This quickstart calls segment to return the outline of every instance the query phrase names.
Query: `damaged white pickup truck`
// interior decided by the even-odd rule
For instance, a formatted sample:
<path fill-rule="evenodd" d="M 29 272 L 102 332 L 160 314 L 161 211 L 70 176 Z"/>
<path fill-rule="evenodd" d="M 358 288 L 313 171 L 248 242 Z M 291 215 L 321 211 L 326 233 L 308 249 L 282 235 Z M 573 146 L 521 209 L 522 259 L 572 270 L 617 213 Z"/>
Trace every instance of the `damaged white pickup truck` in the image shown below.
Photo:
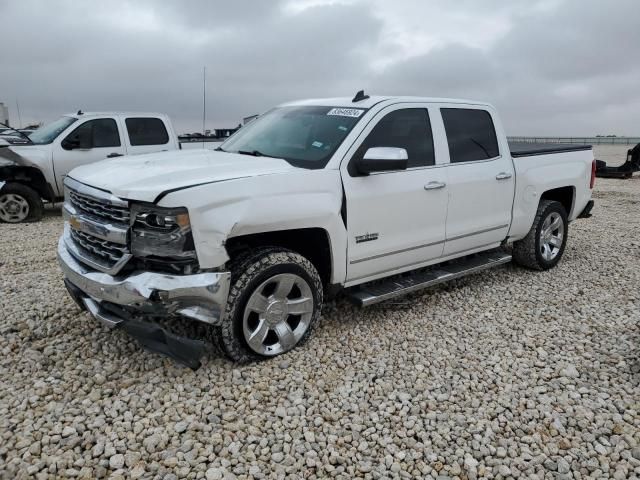
<path fill-rule="evenodd" d="M 490 105 L 472 101 L 401 97 L 391 98 L 369 97 L 360 92 L 355 97 L 300 101 L 276 107 L 245 127 L 214 151 L 202 150 L 124 157 L 73 170 L 65 180 L 65 228 L 57 250 L 68 290 L 76 302 L 104 324 L 126 330 L 148 348 L 164 353 L 196 369 L 207 340 L 216 339 L 230 358 L 238 361 L 275 356 L 294 348 L 308 338 L 320 316 L 323 299 L 341 290 L 362 307 L 513 260 L 525 267 L 544 270 L 555 266 L 563 255 L 571 220 L 589 216 L 595 166 L 591 146 L 509 145 L 496 112 Z M 188 338 L 168 328 L 177 320 L 199 322 L 209 333 L 202 338 Z"/>
<path fill-rule="evenodd" d="M 22 135 L 22 145 L 12 145 L 0 138 L 0 222 L 15 223 L 38 221 L 43 217 L 44 201 L 53 203 L 63 198 L 63 179 L 73 168 L 110 158 L 154 152 L 177 150 L 180 146 L 168 116 L 160 114 L 111 112 L 107 113 L 85 113 L 79 111 L 74 114 L 67 114 L 27 135 L 16 130 L 16 135 Z"/>

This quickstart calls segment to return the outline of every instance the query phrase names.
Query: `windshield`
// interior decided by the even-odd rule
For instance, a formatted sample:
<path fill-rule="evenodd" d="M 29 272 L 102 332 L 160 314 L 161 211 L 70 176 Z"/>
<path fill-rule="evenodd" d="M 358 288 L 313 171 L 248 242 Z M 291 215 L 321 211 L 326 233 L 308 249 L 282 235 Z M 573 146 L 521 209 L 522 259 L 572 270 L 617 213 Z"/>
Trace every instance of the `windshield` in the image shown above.
<path fill-rule="evenodd" d="M 30 140 L 35 144 L 49 144 L 69 126 L 77 120 L 76 118 L 64 116 L 55 121 L 37 129 L 30 134 L 29 135 Z"/>
<path fill-rule="evenodd" d="M 350 108 L 338 108 L 327 106 L 292 106 L 273 109 L 242 128 L 228 140 L 221 145 L 220 149 L 227 152 L 281 158 L 298 167 L 313 169 L 323 168 L 351 130 L 366 110 Z"/>

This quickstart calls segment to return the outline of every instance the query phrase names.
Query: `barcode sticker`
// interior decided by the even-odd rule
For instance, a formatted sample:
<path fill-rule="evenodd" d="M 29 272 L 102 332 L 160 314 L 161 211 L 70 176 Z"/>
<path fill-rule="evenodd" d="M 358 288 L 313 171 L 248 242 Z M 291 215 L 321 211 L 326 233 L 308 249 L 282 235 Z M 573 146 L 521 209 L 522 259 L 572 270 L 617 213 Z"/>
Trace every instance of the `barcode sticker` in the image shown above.
<path fill-rule="evenodd" d="M 359 118 L 365 110 L 358 109 L 342 108 L 332 108 L 326 115 L 341 116 Z"/>

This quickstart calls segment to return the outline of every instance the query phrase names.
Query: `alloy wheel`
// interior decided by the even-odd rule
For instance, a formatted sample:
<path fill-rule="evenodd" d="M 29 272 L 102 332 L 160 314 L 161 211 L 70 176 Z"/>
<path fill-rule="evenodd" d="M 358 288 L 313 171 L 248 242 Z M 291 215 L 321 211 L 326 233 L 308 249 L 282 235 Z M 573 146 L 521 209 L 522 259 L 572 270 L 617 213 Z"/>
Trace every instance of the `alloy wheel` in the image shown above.
<path fill-rule="evenodd" d="M 563 220 L 560 214 L 556 212 L 551 212 L 544 221 L 540 233 L 540 239 L 539 244 L 540 252 L 544 260 L 551 261 L 557 257 L 562 247 L 565 229 Z"/>
<path fill-rule="evenodd" d="M 311 288 L 305 279 L 295 274 L 287 273 L 276 275 L 265 281 L 256 288 L 249 298 L 246 304 L 243 319 L 243 332 L 245 340 L 250 348 L 259 355 L 272 356 L 291 350 L 303 337 L 310 325 L 314 309 L 314 302 Z"/>

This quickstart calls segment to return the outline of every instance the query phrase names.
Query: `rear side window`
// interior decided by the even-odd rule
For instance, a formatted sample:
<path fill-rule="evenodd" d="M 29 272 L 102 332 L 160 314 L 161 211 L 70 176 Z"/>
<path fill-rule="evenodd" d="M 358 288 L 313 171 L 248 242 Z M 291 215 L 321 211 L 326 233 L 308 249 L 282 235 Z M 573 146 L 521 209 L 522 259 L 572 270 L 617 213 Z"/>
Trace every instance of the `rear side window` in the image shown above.
<path fill-rule="evenodd" d="M 127 118 L 125 122 L 129 137 L 131 146 L 160 145 L 168 143 L 169 137 L 163 121 L 157 118 Z"/>
<path fill-rule="evenodd" d="M 487 111 L 474 109 L 441 109 L 449 147 L 450 161 L 454 163 L 485 160 L 499 156 L 499 152 L 495 128 L 490 115 Z"/>
<path fill-rule="evenodd" d="M 429 115 L 426 109 L 413 108 L 411 109 L 402 109 L 391 112 L 381 119 L 369 134 L 358 151 L 357 158 L 362 158 L 368 149 L 374 147 L 389 147 L 404 148 L 408 155 L 408 167 L 430 166 L 435 164 L 433 141 Z"/>

